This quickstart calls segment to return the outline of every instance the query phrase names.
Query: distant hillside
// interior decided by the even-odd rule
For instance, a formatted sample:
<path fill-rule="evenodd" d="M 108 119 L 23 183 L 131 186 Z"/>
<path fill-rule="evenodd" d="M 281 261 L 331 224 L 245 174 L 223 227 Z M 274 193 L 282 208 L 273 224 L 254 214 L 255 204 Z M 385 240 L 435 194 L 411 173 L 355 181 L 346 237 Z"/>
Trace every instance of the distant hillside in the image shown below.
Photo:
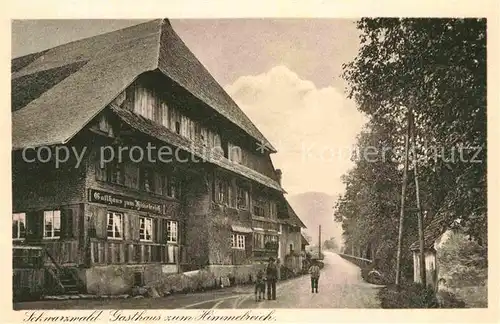
<path fill-rule="evenodd" d="M 333 209 L 336 197 L 320 192 L 307 192 L 300 194 L 294 195 L 287 197 L 289 202 L 297 214 L 308 228 L 304 231 L 312 237 L 311 245 L 316 245 L 318 242 L 318 228 L 320 224 L 322 227 L 322 239 L 323 243 L 327 239 L 333 236 L 336 240 L 339 247 L 342 243 L 342 231 L 341 224 L 334 221 L 333 214 Z"/>

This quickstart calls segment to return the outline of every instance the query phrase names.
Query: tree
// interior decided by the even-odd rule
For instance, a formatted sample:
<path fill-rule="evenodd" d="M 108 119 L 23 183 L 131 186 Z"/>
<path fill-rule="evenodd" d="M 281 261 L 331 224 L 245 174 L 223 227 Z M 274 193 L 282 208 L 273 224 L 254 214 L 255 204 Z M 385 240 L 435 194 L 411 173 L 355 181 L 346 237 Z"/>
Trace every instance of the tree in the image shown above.
<path fill-rule="evenodd" d="M 395 150 L 383 150 L 395 146 L 394 139 L 390 136 L 394 125 L 380 124 L 370 122 L 358 137 L 356 149 L 357 154 L 352 157 L 355 167 L 342 177 L 346 188 L 345 192 L 337 201 L 334 211 L 335 220 L 342 223 L 343 233 L 346 249 L 346 253 L 350 253 L 350 247 L 360 248 L 364 251 L 370 250 L 370 257 L 378 259 L 379 268 L 387 274 L 387 278 L 392 278 L 396 257 L 395 253 L 397 244 L 399 208 L 401 193 L 401 182 L 402 172 L 400 168 L 401 158 Z M 407 274 L 411 269 L 412 257 L 408 248 L 415 236 L 409 230 L 404 237 L 404 253 L 405 267 Z M 410 227 L 416 224 L 416 218 L 406 218 L 405 227 Z M 371 152 L 385 152 L 382 154 L 368 154 Z M 409 180 L 409 191 L 413 190 Z M 375 252 L 375 256 L 371 255 L 372 248 Z"/>
<path fill-rule="evenodd" d="M 323 246 L 324 249 L 327 250 L 337 251 L 338 250 L 338 246 L 336 242 L 334 237 L 331 237 L 331 238 L 324 241 Z"/>
<path fill-rule="evenodd" d="M 344 77 L 349 85 L 349 97 L 355 99 L 360 110 L 370 116 L 372 124 L 382 126 L 391 131 L 388 135 L 397 147 L 402 147 L 405 112 L 411 107 L 415 115 L 415 127 L 423 206 L 427 213 L 424 225 L 429 223 L 436 213 L 445 214 L 448 225 L 459 227 L 481 243 L 487 239 L 486 230 L 486 85 L 486 19 L 407 19 L 365 18 L 358 21 L 357 26 L 361 31 L 361 48 L 356 58 L 344 66 Z"/>

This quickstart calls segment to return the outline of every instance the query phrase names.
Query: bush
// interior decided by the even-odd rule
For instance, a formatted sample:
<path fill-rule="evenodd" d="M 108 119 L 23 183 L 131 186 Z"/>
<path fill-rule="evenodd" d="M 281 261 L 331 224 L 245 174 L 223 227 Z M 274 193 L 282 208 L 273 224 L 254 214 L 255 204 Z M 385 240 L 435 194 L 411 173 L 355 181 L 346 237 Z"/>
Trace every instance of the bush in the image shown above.
<path fill-rule="evenodd" d="M 404 283 L 399 286 L 400 287 L 393 285 L 382 288 L 379 292 L 379 296 L 382 308 L 438 308 L 439 304 L 437 299 L 433 290 L 418 283 Z"/>

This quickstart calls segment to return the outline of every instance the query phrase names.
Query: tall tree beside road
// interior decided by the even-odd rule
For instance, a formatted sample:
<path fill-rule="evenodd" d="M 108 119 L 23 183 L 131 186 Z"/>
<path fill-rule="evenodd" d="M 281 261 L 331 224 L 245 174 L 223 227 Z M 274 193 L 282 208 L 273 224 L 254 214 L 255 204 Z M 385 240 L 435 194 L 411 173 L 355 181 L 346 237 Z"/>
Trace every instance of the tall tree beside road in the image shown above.
<path fill-rule="evenodd" d="M 486 166 L 486 19 L 429 19 L 365 18 L 358 21 L 357 27 L 361 32 L 361 47 L 357 57 L 344 66 L 344 77 L 349 85 L 349 97 L 354 98 L 360 110 L 370 116 L 373 124 L 396 126 L 389 135 L 398 148 L 403 147 L 404 116 L 409 107 L 415 112 L 415 134 L 419 159 L 419 172 L 423 210 L 426 215 L 424 225 L 429 223 L 436 213 L 445 214 L 448 225 L 460 227 L 483 245 L 487 239 Z"/>

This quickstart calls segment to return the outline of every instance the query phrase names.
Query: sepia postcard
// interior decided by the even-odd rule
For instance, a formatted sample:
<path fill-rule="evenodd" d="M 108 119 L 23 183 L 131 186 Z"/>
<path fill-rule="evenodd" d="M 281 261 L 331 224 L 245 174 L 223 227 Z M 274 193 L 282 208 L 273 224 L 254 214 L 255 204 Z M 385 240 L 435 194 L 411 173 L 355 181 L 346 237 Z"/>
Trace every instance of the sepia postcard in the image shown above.
<path fill-rule="evenodd" d="M 132 10 L 124 17 L 105 14 L 57 17 L 17 13 L 10 18 L 10 90 L 10 111 L 5 122 L 11 159 L 6 171 L 4 203 L 11 208 L 12 232 L 5 248 L 4 290 L 10 292 L 3 304 L 9 322 L 262 322 L 439 321 L 470 321 L 498 319 L 498 284 L 495 267 L 498 252 L 494 233 L 495 220 L 488 215 L 494 172 L 488 173 L 487 162 L 495 153 L 496 138 L 490 124 L 494 103 L 487 95 L 487 84 L 499 75 L 491 68 L 497 61 L 498 16 L 492 1 L 480 9 L 459 9 L 431 13 L 346 11 L 345 6 L 315 2 L 301 10 L 296 2 L 279 2 L 283 7 L 245 16 L 246 2 L 238 11 L 217 13 L 217 7 L 193 14 L 193 7 L 163 4 L 143 17 Z M 395 309 L 412 310 L 412 315 L 393 316 Z"/>

